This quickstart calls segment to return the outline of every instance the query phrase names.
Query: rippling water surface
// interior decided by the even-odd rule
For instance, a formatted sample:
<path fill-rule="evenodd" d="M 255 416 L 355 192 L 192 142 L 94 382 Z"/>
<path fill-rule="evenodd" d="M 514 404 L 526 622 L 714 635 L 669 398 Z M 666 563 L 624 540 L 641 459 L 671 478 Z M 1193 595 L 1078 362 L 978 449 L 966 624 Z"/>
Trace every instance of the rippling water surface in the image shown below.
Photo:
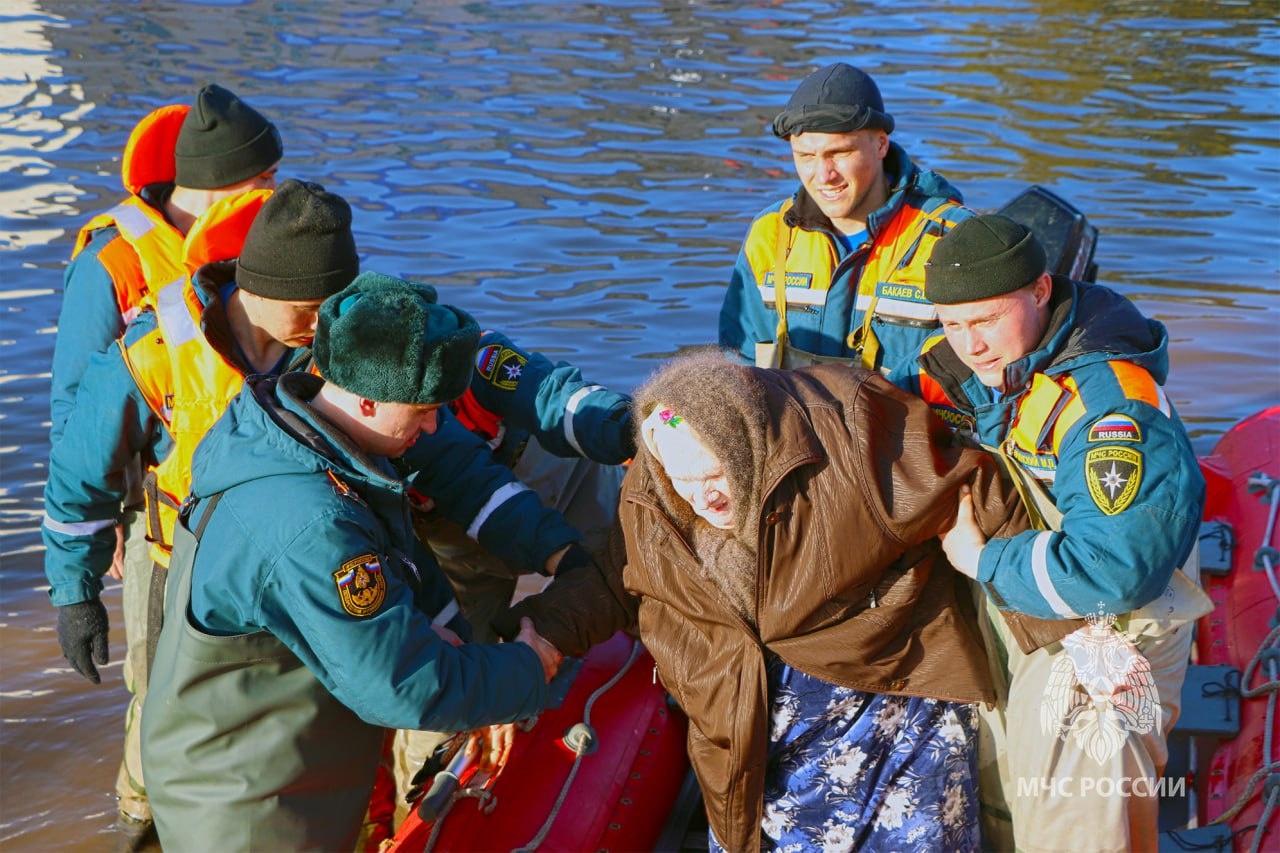
<path fill-rule="evenodd" d="M 63 268 L 79 224 L 120 196 L 119 155 L 132 124 L 160 103 L 187 102 L 206 81 L 224 83 L 277 122 L 286 144 L 282 175 L 318 181 L 352 201 L 364 268 L 433 282 L 449 300 L 531 347 L 582 365 L 589 377 L 629 390 L 660 360 L 686 347 L 714 341 L 718 304 L 750 216 L 794 186 L 787 148 L 766 129 L 800 77 L 819 64 L 846 59 L 874 73 L 899 127 L 894 136 L 918 161 L 949 176 L 975 208 L 993 210 L 1029 183 L 1044 184 L 1073 202 L 1101 229 L 1100 275 L 1170 328 L 1173 368 L 1169 389 L 1202 452 L 1237 419 L 1280 399 L 1277 286 L 1280 263 L 1277 27 L 1273 2 L 970 2 L 758 3 L 628 0 L 576 4 L 512 2 L 294 2 L 114 3 L 7 0 L 0 22 L 0 627 L 0 842 L 9 850 L 107 847 L 125 694 L 119 678 L 124 633 L 117 630 L 103 686 L 93 687 L 68 670 L 60 656 L 44 587 L 38 529 L 47 450 L 47 388 Z M 117 615 L 119 587 L 105 595 Z"/>

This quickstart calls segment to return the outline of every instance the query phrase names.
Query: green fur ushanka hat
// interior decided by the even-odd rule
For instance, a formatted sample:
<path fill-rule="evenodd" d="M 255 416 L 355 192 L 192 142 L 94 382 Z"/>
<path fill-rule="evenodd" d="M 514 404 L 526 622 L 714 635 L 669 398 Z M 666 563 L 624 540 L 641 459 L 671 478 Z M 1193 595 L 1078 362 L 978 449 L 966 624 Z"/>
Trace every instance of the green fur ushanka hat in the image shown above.
<path fill-rule="evenodd" d="M 425 405 L 447 403 L 461 396 L 469 386 L 481 331 L 475 320 L 463 310 L 438 303 L 434 287 L 367 271 L 356 278 L 349 286 L 325 300 L 320 307 L 313 347 L 314 362 L 322 378 L 348 391 L 374 401 Z"/>

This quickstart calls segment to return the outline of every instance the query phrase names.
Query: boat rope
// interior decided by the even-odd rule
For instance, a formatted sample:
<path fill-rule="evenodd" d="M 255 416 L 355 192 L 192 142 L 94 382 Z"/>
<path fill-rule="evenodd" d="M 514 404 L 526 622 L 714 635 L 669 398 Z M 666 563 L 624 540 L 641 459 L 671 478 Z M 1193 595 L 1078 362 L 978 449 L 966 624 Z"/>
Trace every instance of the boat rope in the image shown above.
<path fill-rule="evenodd" d="M 446 818 L 452 808 L 455 801 L 455 795 L 451 795 L 448 801 L 434 822 L 432 829 L 424 848 L 424 853 L 430 853 L 434 848 Z"/>
<path fill-rule="evenodd" d="M 1263 796 L 1263 810 L 1251 846 L 1251 853 L 1261 850 L 1262 839 L 1268 832 L 1268 823 L 1280 799 L 1280 787 L 1270 779 L 1275 774 L 1280 774 L 1280 761 L 1276 760 L 1273 751 L 1273 739 L 1276 723 L 1277 700 L 1280 695 L 1280 626 L 1275 626 L 1268 632 L 1242 673 L 1239 691 L 1242 698 L 1255 698 L 1266 695 L 1267 703 L 1264 719 L 1264 739 L 1261 765 L 1250 778 L 1241 794 L 1230 808 L 1209 823 L 1209 825 L 1226 823 L 1236 817 L 1250 802 L 1259 783 L 1267 780 Z M 1257 472 L 1249 479 L 1248 490 L 1252 493 L 1262 492 L 1264 500 L 1270 500 L 1271 505 L 1261 545 L 1255 553 L 1255 563 L 1265 570 L 1274 594 L 1280 601 L 1280 586 L 1277 582 L 1271 542 L 1276 527 L 1277 511 L 1280 507 L 1280 481 Z M 1257 671 L 1265 663 L 1264 673 L 1270 677 L 1255 687 L 1251 685 Z"/>
<path fill-rule="evenodd" d="M 477 807 L 486 814 L 490 813 L 496 805 L 497 801 L 492 792 L 485 787 L 462 787 L 452 792 L 442 810 L 433 823 L 432 830 L 423 849 L 423 853 L 430 853 L 434 848 L 446 817 L 457 801 L 466 798 L 478 799 Z"/>
<path fill-rule="evenodd" d="M 1280 786 L 1273 786 L 1268 796 L 1257 826 L 1250 849 L 1250 853 L 1259 853 L 1262 849 L 1261 845 L 1263 837 L 1267 834 L 1270 818 L 1280 800 Z"/>
<path fill-rule="evenodd" d="M 543 825 L 535 836 L 523 846 L 515 849 L 512 853 L 533 853 L 545 839 L 556 819 L 562 807 L 588 748 L 588 741 L 580 740 L 575 750 L 576 754 L 573 765 L 556 801 Z M 583 709 L 583 724 L 589 727 L 591 710 L 597 699 L 617 684 L 633 665 L 639 654 L 642 644 L 637 640 L 633 644 L 629 658 L 613 677 L 591 694 Z"/>
<path fill-rule="evenodd" d="M 1276 599 L 1280 603 L 1280 582 L 1277 578 L 1275 560 L 1276 551 L 1271 547 L 1272 537 L 1274 533 L 1277 519 L 1277 512 L 1280 508 L 1280 480 L 1273 479 L 1262 472 L 1257 472 L 1248 480 L 1248 491 L 1253 492 L 1263 492 L 1263 500 L 1270 500 L 1271 506 L 1261 546 L 1255 553 L 1255 563 L 1264 570 Z"/>

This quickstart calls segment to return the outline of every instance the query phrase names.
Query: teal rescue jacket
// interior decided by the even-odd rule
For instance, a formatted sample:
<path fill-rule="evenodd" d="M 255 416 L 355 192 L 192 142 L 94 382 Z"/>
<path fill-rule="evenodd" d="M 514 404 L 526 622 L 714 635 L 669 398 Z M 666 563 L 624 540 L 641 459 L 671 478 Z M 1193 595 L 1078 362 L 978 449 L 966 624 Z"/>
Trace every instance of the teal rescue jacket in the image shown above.
<path fill-rule="evenodd" d="M 338 785 L 353 834 L 367 803 L 381 740 L 368 727 L 451 731 L 519 720 L 540 712 L 549 696 L 538 656 L 524 643 L 452 646 L 435 633 L 433 622 L 467 633 L 448 581 L 413 533 L 406 485 L 386 459 L 366 455 L 348 437 L 307 405 L 324 381 L 310 374 L 291 373 L 280 377 L 252 377 L 196 450 L 186 528 L 200 530 L 199 541 L 175 536 L 174 562 L 190 572 L 189 602 L 181 619 L 171 612 L 159 642 L 143 718 L 143 759 L 153 808 L 164 845 L 205 825 L 222 844 L 235 837 L 280 848 L 334 848 L 343 836 L 313 834 L 314 825 L 332 832 L 333 788 Z M 353 753 L 334 744 L 315 769 L 297 756 L 314 753 L 318 738 L 353 740 L 373 747 Z M 280 689 L 281 662 L 290 660 L 289 690 Z M 271 689 L 252 689 L 264 677 L 276 685 Z M 346 755 L 346 766 L 333 766 L 333 755 Z M 265 773 L 273 790 L 259 790 Z M 239 761 L 225 760 L 235 745 Z"/>
<path fill-rule="evenodd" d="M 497 458 L 509 461 L 532 434 L 547 451 L 562 457 L 582 457 L 604 465 L 618 465 L 635 455 L 630 396 L 585 379 L 579 368 L 565 361 L 553 363 L 543 354 L 524 349 L 499 331 L 485 330 L 476 356 L 476 370 L 467 393 L 451 406 L 460 420 L 492 445 Z"/>
<path fill-rule="evenodd" d="M 1168 369 L 1167 332 L 1161 323 L 1144 317 L 1128 299 L 1108 288 L 1054 276 L 1048 327 L 1038 349 L 1005 368 L 1005 393 L 995 393 L 962 363 L 943 335 L 927 341 L 918 360 L 898 367 L 889 380 L 925 398 L 942 418 L 988 447 L 1000 447 L 1046 489 L 1063 517 L 1060 531 L 1027 531 L 1011 538 L 989 540 L 981 555 L 977 576 L 999 607 L 1041 618 L 1120 615 L 1150 603 L 1163 593 L 1173 572 L 1186 561 L 1197 540 L 1205 496 L 1205 482 L 1183 426 L 1164 390 Z"/>

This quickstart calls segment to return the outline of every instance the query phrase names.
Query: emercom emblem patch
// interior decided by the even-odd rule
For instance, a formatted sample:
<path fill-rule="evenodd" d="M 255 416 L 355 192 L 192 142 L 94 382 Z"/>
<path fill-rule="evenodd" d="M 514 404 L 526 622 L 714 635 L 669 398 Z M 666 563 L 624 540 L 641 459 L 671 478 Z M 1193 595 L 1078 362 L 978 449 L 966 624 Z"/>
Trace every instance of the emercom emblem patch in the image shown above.
<path fill-rule="evenodd" d="M 374 554 L 366 554 L 344 562 L 340 570 L 333 573 L 333 577 L 341 605 L 348 614 L 357 617 L 366 617 L 372 615 L 378 611 L 386 597 L 386 582 L 379 559 Z"/>
<path fill-rule="evenodd" d="M 1088 482 L 1090 495 L 1100 510 L 1108 516 L 1120 513 L 1132 503 L 1140 486 L 1143 470 L 1143 460 L 1141 452 L 1130 447 L 1114 446 L 1105 446 L 1088 450 L 1085 459 L 1085 475 Z"/>
<path fill-rule="evenodd" d="M 476 358 L 477 371 L 487 380 L 499 389 L 510 391 L 516 388 L 527 360 L 525 356 L 510 348 L 497 345 L 490 345 L 480 349 Z"/>

